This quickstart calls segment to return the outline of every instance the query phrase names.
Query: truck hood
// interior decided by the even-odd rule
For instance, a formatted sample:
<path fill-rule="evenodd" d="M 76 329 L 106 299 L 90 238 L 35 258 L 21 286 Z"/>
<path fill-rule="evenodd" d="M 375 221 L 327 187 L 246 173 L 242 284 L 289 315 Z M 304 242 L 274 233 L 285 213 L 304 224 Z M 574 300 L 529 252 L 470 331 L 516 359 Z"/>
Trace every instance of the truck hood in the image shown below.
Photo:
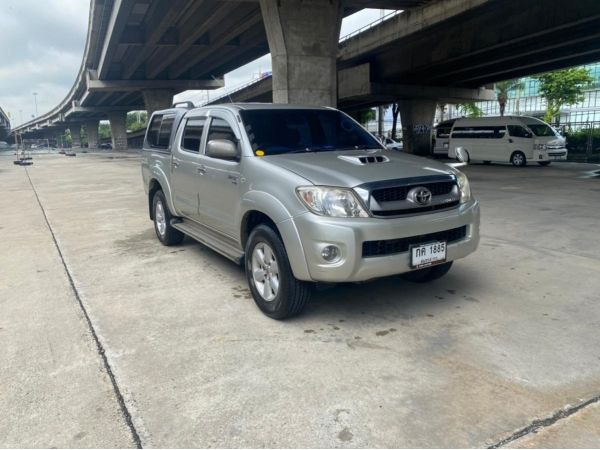
<path fill-rule="evenodd" d="M 288 170 L 308 180 L 316 185 L 324 185 L 346 187 L 353 187 L 369 182 L 432 175 L 453 174 L 454 172 L 446 165 L 429 159 L 405 154 L 392 150 L 355 150 L 353 151 L 329 151 L 267 156 L 263 158 L 269 163 Z"/>

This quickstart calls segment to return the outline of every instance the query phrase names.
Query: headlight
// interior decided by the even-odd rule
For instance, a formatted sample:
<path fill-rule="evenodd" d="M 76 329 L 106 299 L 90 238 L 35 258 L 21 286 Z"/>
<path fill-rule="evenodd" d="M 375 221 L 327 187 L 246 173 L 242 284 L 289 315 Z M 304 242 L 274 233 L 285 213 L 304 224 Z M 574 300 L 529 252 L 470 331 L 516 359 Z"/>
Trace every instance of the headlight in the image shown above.
<path fill-rule="evenodd" d="M 545 144 L 537 144 L 537 149 L 540 150 L 545 150 L 547 149 L 547 145 Z"/>
<path fill-rule="evenodd" d="M 458 184 L 460 191 L 460 203 L 464 203 L 468 202 L 471 198 L 471 191 L 469 182 L 467 177 L 463 172 L 457 171 L 456 175 Z"/>
<path fill-rule="evenodd" d="M 356 196 L 351 189 L 322 186 L 308 186 L 296 188 L 296 190 L 299 198 L 308 208 L 313 213 L 324 216 L 337 217 L 367 217 L 369 216 Z"/>

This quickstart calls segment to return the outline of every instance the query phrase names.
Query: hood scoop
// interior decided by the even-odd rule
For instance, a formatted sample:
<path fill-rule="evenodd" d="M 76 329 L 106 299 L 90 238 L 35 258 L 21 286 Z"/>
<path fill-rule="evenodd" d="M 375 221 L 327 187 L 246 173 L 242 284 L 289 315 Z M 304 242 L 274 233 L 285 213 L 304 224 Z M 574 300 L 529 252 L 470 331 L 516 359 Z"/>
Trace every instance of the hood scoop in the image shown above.
<path fill-rule="evenodd" d="M 355 155 L 357 156 L 340 155 L 338 158 L 356 165 L 368 165 L 381 163 L 385 163 L 390 161 L 386 156 L 380 155 Z"/>

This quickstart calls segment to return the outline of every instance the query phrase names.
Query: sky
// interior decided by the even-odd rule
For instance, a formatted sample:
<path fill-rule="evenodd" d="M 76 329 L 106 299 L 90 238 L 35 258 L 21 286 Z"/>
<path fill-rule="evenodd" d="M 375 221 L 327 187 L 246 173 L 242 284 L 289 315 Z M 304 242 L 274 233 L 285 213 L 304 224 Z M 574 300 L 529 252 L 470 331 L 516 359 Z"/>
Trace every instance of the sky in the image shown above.
<path fill-rule="evenodd" d="M 11 121 L 14 126 L 51 110 L 65 98 L 76 79 L 82 60 L 87 33 L 89 6 L 89 0 L 1 0 L 0 27 L 0 107 L 11 116 Z M 251 81 L 261 73 L 272 70 L 270 56 L 266 56 L 225 75 L 225 88 L 209 92 L 210 98 L 214 98 L 240 85 Z M 343 20 L 341 37 L 380 18 L 381 10 L 364 10 Z M 187 91 L 176 96 L 177 101 L 190 100 L 197 104 L 207 100 L 207 91 Z"/>

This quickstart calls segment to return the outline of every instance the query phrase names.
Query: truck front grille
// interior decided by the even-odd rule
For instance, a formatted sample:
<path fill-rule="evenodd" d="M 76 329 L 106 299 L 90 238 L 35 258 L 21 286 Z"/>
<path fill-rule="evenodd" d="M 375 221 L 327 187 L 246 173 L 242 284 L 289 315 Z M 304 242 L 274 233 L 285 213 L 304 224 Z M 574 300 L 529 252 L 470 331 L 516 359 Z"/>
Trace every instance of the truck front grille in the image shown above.
<path fill-rule="evenodd" d="M 397 186 L 374 190 L 372 193 L 373 198 L 378 202 L 384 202 L 401 201 L 405 200 L 409 191 L 417 185 L 409 185 L 407 186 Z M 451 192 L 456 183 L 453 181 L 443 181 L 445 182 L 426 183 L 418 184 L 418 186 L 423 186 L 429 189 L 433 196 L 446 195 Z"/>
<path fill-rule="evenodd" d="M 436 241 L 447 241 L 448 244 L 464 239 L 467 233 L 467 226 L 463 226 L 458 228 L 432 233 L 403 238 L 387 240 L 365 241 L 362 246 L 362 254 L 363 258 L 391 255 L 401 253 L 407 252 L 411 245 L 416 245 Z"/>

